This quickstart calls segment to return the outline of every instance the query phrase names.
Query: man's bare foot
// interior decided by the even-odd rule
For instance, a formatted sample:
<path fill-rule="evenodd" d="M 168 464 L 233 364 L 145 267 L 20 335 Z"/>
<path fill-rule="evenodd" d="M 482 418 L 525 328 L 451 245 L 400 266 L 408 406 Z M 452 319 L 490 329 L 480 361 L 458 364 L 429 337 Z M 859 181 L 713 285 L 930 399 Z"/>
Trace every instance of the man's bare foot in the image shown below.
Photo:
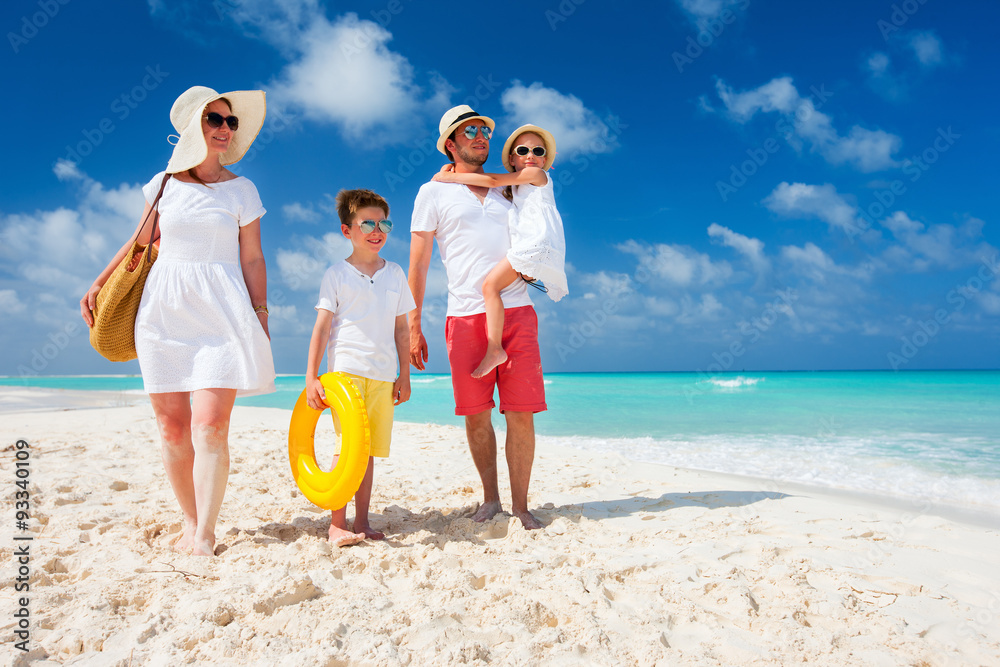
<path fill-rule="evenodd" d="M 513 513 L 521 522 L 525 530 L 541 529 L 544 526 L 528 511 L 526 510 L 522 512 L 515 512 Z"/>
<path fill-rule="evenodd" d="M 502 511 L 502 507 L 500 501 L 493 501 L 493 502 L 482 504 L 472 517 L 472 520 L 476 522 L 481 523 L 489 520 Z"/>
<path fill-rule="evenodd" d="M 193 547 L 193 555 L 200 556 L 215 556 L 215 539 L 213 537 L 199 540 L 195 540 Z"/>
<path fill-rule="evenodd" d="M 334 546 L 341 547 L 357 544 L 367 538 L 364 533 L 355 533 L 331 524 L 329 531 L 329 540 Z"/>
<path fill-rule="evenodd" d="M 497 367 L 507 361 L 508 356 L 504 350 L 500 347 L 494 348 L 490 345 L 483 359 L 479 365 L 472 373 L 472 378 L 482 378 Z"/>
<path fill-rule="evenodd" d="M 380 540 L 386 539 L 384 533 L 375 530 L 365 523 L 359 523 L 356 519 L 352 528 L 357 532 L 364 535 L 367 539 Z"/>

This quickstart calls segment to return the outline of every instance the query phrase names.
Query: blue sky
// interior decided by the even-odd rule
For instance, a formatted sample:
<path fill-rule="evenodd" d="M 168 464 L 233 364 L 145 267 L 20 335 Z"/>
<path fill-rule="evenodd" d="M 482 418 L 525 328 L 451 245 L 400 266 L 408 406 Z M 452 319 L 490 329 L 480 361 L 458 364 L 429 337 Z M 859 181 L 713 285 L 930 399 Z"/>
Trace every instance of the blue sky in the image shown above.
<path fill-rule="evenodd" d="M 583 1 L 511 2 L 496 6 L 419 2 L 328 3 L 306 0 L 150 1 L 97 6 L 75 0 L 6 1 L 0 13 L 7 136 L 0 203 L 0 374 L 137 373 L 138 365 L 107 363 L 89 348 L 77 300 L 134 227 L 143 204 L 139 190 L 168 160 L 169 107 L 191 85 L 268 91 L 269 119 L 249 156 L 233 170 L 254 180 L 268 211 L 261 223 L 269 274 L 272 344 L 279 373 L 303 373 L 320 277 L 327 264 L 348 254 L 330 202 L 340 188 L 369 187 L 387 196 L 397 225 L 384 254 L 407 268 L 409 219 L 415 192 L 443 163 L 433 148 L 439 116 L 450 106 L 466 102 L 497 120 L 500 143 L 514 127 L 530 121 L 552 130 L 560 147 L 553 176 L 567 235 L 570 296 L 557 304 L 536 298 L 546 371 L 1000 368 L 1000 270 L 997 189 L 997 4 L 992 2 L 675 0 L 658 3 Z M 433 371 L 447 371 L 443 340 L 444 269 L 434 259 L 425 318 Z M 496 152 L 486 167 L 501 170 Z"/>

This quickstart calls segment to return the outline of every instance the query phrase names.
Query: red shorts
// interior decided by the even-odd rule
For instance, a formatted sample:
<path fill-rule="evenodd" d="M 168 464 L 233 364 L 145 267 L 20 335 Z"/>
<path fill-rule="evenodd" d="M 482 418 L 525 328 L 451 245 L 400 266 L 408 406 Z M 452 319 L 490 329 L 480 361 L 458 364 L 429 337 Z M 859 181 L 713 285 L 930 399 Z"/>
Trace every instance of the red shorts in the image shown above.
<path fill-rule="evenodd" d="M 472 415 L 494 408 L 494 386 L 499 390 L 501 412 L 540 412 L 546 410 L 543 376 L 537 337 L 537 316 L 532 306 L 505 309 L 502 345 L 508 356 L 507 361 L 482 378 L 476 380 L 471 374 L 482 360 L 487 348 L 486 318 L 485 313 L 459 317 L 449 316 L 446 320 L 446 340 L 456 406 L 455 415 Z"/>

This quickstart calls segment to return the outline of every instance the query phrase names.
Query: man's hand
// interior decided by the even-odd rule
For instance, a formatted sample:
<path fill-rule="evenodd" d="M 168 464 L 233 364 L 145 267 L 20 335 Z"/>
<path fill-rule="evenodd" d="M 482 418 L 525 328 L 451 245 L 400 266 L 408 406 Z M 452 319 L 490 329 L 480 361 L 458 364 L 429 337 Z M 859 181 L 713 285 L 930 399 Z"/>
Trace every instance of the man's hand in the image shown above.
<path fill-rule="evenodd" d="M 415 327 L 411 326 L 410 333 L 410 363 L 419 370 L 425 370 L 425 363 L 428 359 L 428 348 L 426 340 L 419 326 Z"/>

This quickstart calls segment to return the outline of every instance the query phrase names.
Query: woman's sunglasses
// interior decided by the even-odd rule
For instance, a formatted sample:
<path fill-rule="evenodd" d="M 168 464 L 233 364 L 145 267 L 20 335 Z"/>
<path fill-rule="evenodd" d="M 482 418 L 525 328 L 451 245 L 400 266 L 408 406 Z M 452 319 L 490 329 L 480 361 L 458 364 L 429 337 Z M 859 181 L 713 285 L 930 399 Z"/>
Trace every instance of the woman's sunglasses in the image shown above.
<path fill-rule="evenodd" d="M 480 130 L 484 139 L 489 140 L 492 132 L 488 126 L 480 126 L 470 125 L 463 130 L 463 134 L 470 140 L 474 139 Z"/>
<path fill-rule="evenodd" d="M 231 115 L 227 117 L 223 117 L 221 114 L 214 112 L 208 112 L 205 117 L 209 126 L 214 129 L 221 127 L 224 121 L 232 132 L 238 130 L 239 121 L 238 117 Z"/>
<path fill-rule="evenodd" d="M 527 156 L 529 152 L 538 157 L 544 157 L 546 154 L 546 149 L 541 146 L 529 147 L 525 145 L 519 145 L 513 149 L 513 153 L 519 156 Z"/>
<path fill-rule="evenodd" d="M 393 224 L 391 220 L 385 219 L 380 221 L 366 220 L 357 223 L 359 228 L 363 233 L 368 234 L 372 233 L 377 226 L 380 231 L 387 234 L 391 231 Z"/>

